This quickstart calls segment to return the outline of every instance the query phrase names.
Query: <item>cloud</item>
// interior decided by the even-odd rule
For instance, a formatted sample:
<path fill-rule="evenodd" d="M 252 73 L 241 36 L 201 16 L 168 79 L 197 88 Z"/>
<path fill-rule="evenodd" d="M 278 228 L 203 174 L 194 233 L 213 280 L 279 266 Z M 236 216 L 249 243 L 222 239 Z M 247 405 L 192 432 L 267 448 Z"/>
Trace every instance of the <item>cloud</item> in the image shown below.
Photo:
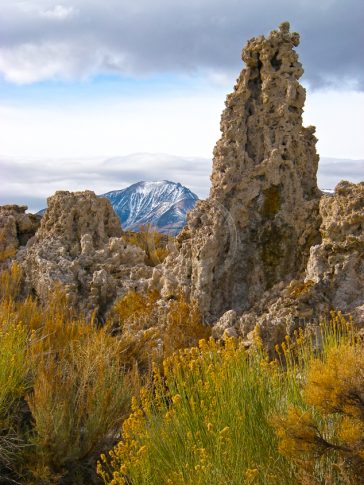
<path fill-rule="evenodd" d="M 46 206 L 46 198 L 51 195 L 57 190 L 69 190 L 73 191 L 89 189 L 93 190 L 98 194 L 123 188 L 142 180 L 148 181 L 169 180 L 181 183 L 189 188 L 201 198 L 207 197 L 210 186 L 209 176 L 211 172 L 211 160 L 205 158 L 189 157 L 180 157 L 163 154 L 141 153 L 135 153 L 130 155 L 108 159 L 50 159 L 44 160 L 6 159 L 0 158 L 0 171 L 2 175 L 2 189 L 0 193 L 0 205 L 11 203 L 24 204 L 29 206 L 29 210 L 35 212 Z M 350 160 L 323 158 L 320 162 L 318 177 L 319 187 L 331 190 L 340 180 L 344 179 L 354 182 L 363 181 L 364 167 L 364 160 Z"/>
<path fill-rule="evenodd" d="M 67 7 L 59 4 L 53 7 L 40 12 L 41 16 L 42 16 L 49 19 L 59 20 L 63 20 L 73 15 L 75 10 L 72 6 Z"/>
<path fill-rule="evenodd" d="M 37 45 L 29 43 L 10 48 L 4 48 L 0 47 L 0 70 L 3 74 L 5 80 L 18 84 L 27 84 L 36 82 L 40 80 L 56 78 L 60 76 L 66 80 L 84 76 L 91 59 L 83 58 L 80 51 L 78 54 L 80 58 L 76 57 L 71 45 L 62 42 L 48 44 L 44 43 Z"/>
<path fill-rule="evenodd" d="M 305 78 L 313 87 L 334 86 L 339 87 L 344 84 L 353 88 L 364 90 L 364 68 L 362 55 L 364 11 L 362 0 L 299 0 L 295 2 L 288 0 L 258 0 L 254 2 L 238 0 L 146 0 L 110 0 L 103 2 L 92 0 L 67 0 L 50 8 L 48 0 L 8 1 L 0 0 L 4 20 L 0 35 L 0 71 L 6 80 L 16 83 L 26 83 L 51 79 L 76 79 L 99 74 L 112 73 L 137 76 L 172 72 L 186 74 L 207 73 L 218 82 L 242 69 L 239 58 L 242 45 L 250 37 L 267 32 L 286 19 L 291 20 L 292 28 L 301 32 L 302 45 L 298 48 L 306 70 Z"/>
<path fill-rule="evenodd" d="M 333 189 L 339 181 L 346 180 L 357 183 L 364 180 L 364 160 L 336 159 L 338 158 L 322 158 L 320 161 L 318 175 L 318 181 L 320 188 Z"/>
<path fill-rule="evenodd" d="M 11 203 L 24 204 L 29 206 L 29 210 L 34 211 L 41 210 L 46 204 L 46 198 L 51 195 L 57 190 L 68 190 L 75 191 L 89 189 L 101 194 L 112 190 L 121 189 L 141 180 L 167 180 L 176 181 L 185 185 L 202 198 L 207 196 L 209 188 L 209 175 L 211 171 L 211 160 L 195 157 L 180 157 L 163 154 L 136 153 L 131 155 L 106 159 L 97 158 L 89 159 L 10 159 L 0 158 L 0 172 L 2 176 L 2 188 L 0 192 L 0 205 Z"/>

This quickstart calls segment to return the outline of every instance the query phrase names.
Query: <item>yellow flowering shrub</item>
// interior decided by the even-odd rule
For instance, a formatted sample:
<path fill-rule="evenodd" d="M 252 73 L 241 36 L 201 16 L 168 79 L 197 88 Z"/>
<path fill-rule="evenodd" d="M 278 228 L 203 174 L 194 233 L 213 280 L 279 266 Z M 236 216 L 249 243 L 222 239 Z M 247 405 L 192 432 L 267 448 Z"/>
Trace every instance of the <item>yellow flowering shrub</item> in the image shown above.
<path fill-rule="evenodd" d="M 165 360 L 162 371 L 155 365 L 152 387 L 142 389 L 139 400 L 134 399 L 132 413 L 123 425 L 123 439 L 110 453 L 109 457 L 103 456 L 98 466 L 98 472 L 105 482 L 113 485 L 130 483 L 151 484 L 262 483 L 292 483 L 292 469 L 283 456 L 278 453 L 277 440 L 273 427 L 269 423 L 270 414 L 281 407 L 281 398 L 277 387 L 281 378 L 276 365 L 269 363 L 261 351 L 249 356 L 242 344 L 230 339 L 223 345 L 211 340 L 201 340 L 198 347 L 181 350 Z"/>
<path fill-rule="evenodd" d="M 335 465 L 335 473 L 333 473 L 333 483 L 358 483 L 358 479 L 364 477 L 364 346 L 362 341 L 356 338 L 351 324 L 339 314 L 334 317 L 329 329 L 325 325 L 322 331 L 323 343 L 319 353 L 313 354 L 307 363 L 301 403 L 290 408 L 287 414 L 276 420 L 277 434 L 280 439 L 280 451 L 311 474 L 330 459 Z"/>
<path fill-rule="evenodd" d="M 209 483 L 276 484 L 360 483 L 358 477 L 363 476 L 361 462 L 363 455 L 363 423 L 360 409 L 363 389 L 363 373 L 362 348 L 351 323 L 338 313 L 331 321 L 305 331 L 299 330 L 276 348 L 277 360 L 270 360 L 263 350 L 257 334 L 256 345 L 247 352 L 238 340 L 229 339 L 224 343 L 202 340 L 198 346 L 181 350 L 165 359 L 162 370 L 155 364 L 152 384 L 142 389 L 138 398 L 133 399 L 132 413 L 123 425 L 121 441 L 106 455 L 102 455 L 97 469 L 105 484 L 205 484 Z"/>

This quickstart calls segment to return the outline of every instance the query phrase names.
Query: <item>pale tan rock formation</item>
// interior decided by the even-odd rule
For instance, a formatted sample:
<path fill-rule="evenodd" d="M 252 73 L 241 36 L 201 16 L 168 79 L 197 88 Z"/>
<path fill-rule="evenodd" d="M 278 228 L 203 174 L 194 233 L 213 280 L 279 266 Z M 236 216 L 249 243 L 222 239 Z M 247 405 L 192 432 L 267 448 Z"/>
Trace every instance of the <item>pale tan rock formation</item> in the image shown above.
<path fill-rule="evenodd" d="M 29 239 L 33 237 L 40 224 L 40 216 L 26 213 L 28 206 L 9 205 L 0 206 L 0 254 L 4 256 L 13 255 L 18 248 L 25 245 Z"/>
<path fill-rule="evenodd" d="M 60 191 L 48 199 L 48 208 L 42 219 L 40 228 L 33 239 L 24 250 L 19 252 L 18 259 L 24 271 L 28 291 L 32 291 L 42 300 L 46 300 L 50 290 L 57 281 L 64 287 L 71 305 L 89 315 L 94 311 L 101 320 L 117 296 L 121 295 L 130 289 L 140 290 L 147 286 L 147 281 L 151 276 L 151 269 L 144 264 L 145 253 L 138 247 L 129 245 L 123 240 L 121 225 L 108 200 L 96 196 L 92 191 L 74 192 Z"/>
<path fill-rule="evenodd" d="M 247 336 L 258 325 L 263 339 L 270 347 L 283 339 L 285 335 L 290 335 L 297 328 L 329 318 L 331 311 L 339 311 L 348 317 L 351 315 L 355 324 L 364 326 L 364 182 L 357 184 L 341 181 L 336 188 L 333 196 L 323 196 L 320 203 L 322 243 L 311 247 L 309 260 L 304 276 L 301 280 L 294 280 L 284 287 L 276 287 L 273 292 L 268 292 L 250 311 L 236 317 L 233 324 L 239 335 Z M 224 332 L 223 323 L 227 318 L 223 315 L 215 326 L 214 332 L 216 336 L 222 336 Z"/>
<path fill-rule="evenodd" d="M 345 313 L 351 313 L 356 320 L 364 324 L 364 182 L 357 184 L 342 181 L 336 186 L 334 197 L 323 197 L 320 204 L 320 211 L 322 218 L 321 231 L 322 243 L 311 248 L 306 274 L 305 283 L 313 282 L 312 292 L 316 285 L 320 285 L 330 296 L 330 304 L 334 309 L 338 309 Z"/>
<path fill-rule="evenodd" d="M 320 223 L 318 208 L 321 192 L 317 189 L 316 175 L 319 158 L 315 149 L 316 140 L 313 127 L 303 128 L 302 115 L 306 92 L 298 81 L 304 71 L 293 48 L 299 44 L 299 34 L 289 32 L 289 24 L 285 23 L 267 37 L 261 36 L 250 40 L 243 50 L 242 57 L 246 65 L 238 79 L 233 92 L 227 96 L 226 107 L 221 120 L 222 135 L 214 150 L 212 185 L 208 199 L 200 202 L 188 217 L 187 226 L 177 239 L 177 246 L 162 268 L 157 268 L 154 282 L 158 280 L 164 297 L 173 297 L 180 287 L 193 299 L 198 301 L 205 319 L 211 323 L 230 309 L 240 314 L 252 307 L 265 293 L 279 283 L 284 285 L 304 272 L 308 260 L 310 247 L 320 241 L 318 228 Z"/>

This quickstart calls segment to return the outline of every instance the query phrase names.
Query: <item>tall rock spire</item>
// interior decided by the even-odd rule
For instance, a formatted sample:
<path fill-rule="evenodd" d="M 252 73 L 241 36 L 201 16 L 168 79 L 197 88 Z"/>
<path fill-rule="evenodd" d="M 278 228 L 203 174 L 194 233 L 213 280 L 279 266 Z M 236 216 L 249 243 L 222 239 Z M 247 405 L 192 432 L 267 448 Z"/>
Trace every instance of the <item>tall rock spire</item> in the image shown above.
<path fill-rule="evenodd" d="M 212 321 L 228 310 L 243 311 L 249 309 L 262 294 L 278 283 L 287 282 L 302 273 L 307 262 L 310 246 L 319 241 L 319 218 L 318 207 L 320 192 L 317 187 L 316 176 L 319 158 L 315 149 L 314 127 L 303 128 L 302 115 L 306 90 L 298 83 L 303 71 L 294 47 L 299 44 L 299 34 L 289 32 L 289 25 L 286 21 L 268 35 L 250 39 L 243 50 L 242 57 L 246 65 L 239 77 L 232 93 L 227 96 L 226 106 L 221 119 L 221 139 L 216 143 L 211 179 L 212 185 L 208 199 L 199 203 L 189 216 L 186 228 L 178 239 L 176 252 L 166 261 L 162 279 L 164 296 L 173 295 L 179 287 L 199 302 L 201 310 L 206 319 Z"/>

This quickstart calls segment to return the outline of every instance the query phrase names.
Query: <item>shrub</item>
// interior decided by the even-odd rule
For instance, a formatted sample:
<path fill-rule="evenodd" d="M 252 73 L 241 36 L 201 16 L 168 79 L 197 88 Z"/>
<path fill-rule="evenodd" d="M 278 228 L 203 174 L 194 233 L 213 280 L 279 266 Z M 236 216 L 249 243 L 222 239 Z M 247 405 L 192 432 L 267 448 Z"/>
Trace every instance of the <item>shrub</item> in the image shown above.
<path fill-rule="evenodd" d="M 158 292 L 152 291 L 142 294 L 131 291 L 118 300 L 113 307 L 111 316 L 106 325 L 113 333 L 117 333 L 123 346 L 125 364 L 136 362 L 141 370 L 149 369 L 152 360 L 160 362 L 164 358 L 179 349 L 196 345 L 200 339 L 209 337 L 211 333 L 209 326 L 203 324 L 201 316 L 196 304 L 188 302 L 182 294 L 175 300 L 171 301 L 166 305 L 159 305 L 160 296 Z"/>
<path fill-rule="evenodd" d="M 163 344 L 163 357 L 169 356 L 174 352 L 180 349 L 196 346 L 201 339 L 208 339 L 211 334 L 211 328 L 203 323 L 200 312 L 196 303 L 189 303 L 181 293 L 176 300 L 172 300 L 169 305 L 163 328 L 161 332 L 161 337 Z"/>
<path fill-rule="evenodd" d="M 50 353 L 57 354 L 60 359 L 64 351 L 72 342 L 79 341 L 87 337 L 91 338 L 97 335 L 97 331 L 93 322 L 89 322 L 81 315 L 77 315 L 73 309 L 69 306 L 66 295 L 61 286 L 55 286 L 49 294 L 46 305 L 41 305 L 29 298 L 21 302 L 17 307 L 17 314 L 34 333 L 33 345 L 30 350 L 35 361 Z"/>
<path fill-rule="evenodd" d="M 363 357 L 362 344 L 357 343 L 351 325 L 339 315 L 329 324 L 296 333 L 295 338 L 289 338 L 277 348 L 278 360 L 270 361 L 259 345 L 259 335 L 255 348 L 247 352 L 239 341 L 229 340 L 225 343 L 202 341 L 198 348 L 182 350 L 165 360 L 162 373 L 155 367 L 152 387 L 143 388 L 138 399 L 134 399 L 132 413 L 123 426 L 122 439 L 107 457 L 102 455 L 97 471 L 107 484 L 161 484 L 251 483 L 268 484 L 361 483 L 363 452 L 362 398 L 363 394 Z"/>
<path fill-rule="evenodd" d="M 8 413 L 10 409 L 14 410 L 17 400 L 24 395 L 30 384 L 29 373 L 29 363 L 27 358 L 28 340 L 28 336 L 25 328 L 20 325 L 7 324 L 6 322 L 2 322 L 0 328 L 0 418 L 3 419 Z"/>
<path fill-rule="evenodd" d="M 350 332 L 345 333 L 332 335 L 330 339 L 325 341 L 321 353 L 307 364 L 307 377 L 303 390 L 303 401 L 300 406 L 291 407 L 286 417 L 281 419 L 277 429 L 280 440 L 280 449 L 282 453 L 301 466 L 301 477 L 311 477 L 319 467 L 325 467 L 325 462 L 329 461 L 335 464 L 335 470 L 329 470 L 334 483 L 360 483 L 364 475 L 364 349 L 362 340 L 356 341 Z M 328 476 L 327 471 L 321 475 Z"/>
<path fill-rule="evenodd" d="M 34 447 L 28 457 L 32 474 L 39 479 L 45 479 L 58 473 L 63 474 L 79 467 L 107 445 L 111 445 L 117 434 L 122 419 L 128 410 L 130 389 L 127 378 L 123 374 L 120 350 L 117 340 L 110 337 L 100 330 L 80 340 L 71 340 L 68 347 L 64 349 L 60 359 L 53 353 L 43 355 L 38 363 L 32 392 L 26 397 L 34 422 L 30 442 Z"/>
<path fill-rule="evenodd" d="M 150 266 L 155 266 L 163 262 L 166 257 L 169 253 L 168 245 L 173 241 L 173 237 L 171 236 L 159 233 L 154 227 L 150 225 L 140 226 L 139 232 L 125 232 L 123 238 L 129 243 L 138 246 L 146 252 L 145 263 Z"/>
<path fill-rule="evenodd" d="M 12 257 L 16 254 L 16 247 L 10 244 L 10 246 L 6 239 L 5 232 L 4 228 L 0 228 L 0 263 L 1 263 Z"/>
<path fill-rule="evenodd" d="M 123 343 L 118 339 L 112 337 L 70 309 L 63 288 L 57 287 L 50 293 L 47 305 L 43 305 L 31 298 L 19 299 L 20 271 L 16 265 L 0 274 L 0 474 L 25 483 L 54 483 L 65 474 L 72 483 L 90 483 L 89 469 L 94 474 L 94 464 L 99 453 L 115 443 L 119 434 L 121 420 L 128 414 L 131 387 L 138 382 L 131 367 L 127 373 L 124 368 Z M 75 477 L 77 472 L 84 477 Z"/>
<path fill-rule="evenodd" d="M 242 345 L 230 340 L 224 346 L 211 341 L 201 341 L 200 347 L 180 351 L 165 361 L 163 375 L 155 367 L 152 390 L 144 389 L 141 395 L 141 404 L 134 400 L 133 411 L 123 427 L 123 439 L 110 454 L 110 460 L 103 456 L 97 468 L 105 483 L 170 484 L 243 483 L 292 483 L 292 468 L 284 457 L 279 454 L 275 432 L 268 419 L 272 412 L 280 412 L 282 404 L 282 391 L 280 375 L 275 364 L 270 365 L 261 351 L 249 356 Z"/>
<path fill-rule="evenodd" d="M 16 433 L 16 423 L 18 416 L 22 398 L 28 390 L 31 383 L 29 362 L 27 358 L 28 339 L 28 335 L 24 327 L 4 321 L 0 323 L 0 465 L 10 466 L 16 462 L 22 446 L 24 444 L 22 439 Z"/>
<path fill-rule="evenodd" d="M 158 317 L 158 309 L 156 304 L 160 296 L 158 292 L 153 290 L 142 294 L 134 291 L 130 291 L 114 303 L 112 310 L 112 318 L 114 325 L 122 330 L 127 330 L 131 328 L 136 331 L 147 328 L 156 324 Z"/>
<path fill-rule="evenodd" d="M 18 297 L 20 291 L 21 279 L 21 271 L 19 267 L 16 263 L 13 263 L 9 269 L 5 271 L 0 271 L 0 299 L 8 301 L 14 299 Z"/>

